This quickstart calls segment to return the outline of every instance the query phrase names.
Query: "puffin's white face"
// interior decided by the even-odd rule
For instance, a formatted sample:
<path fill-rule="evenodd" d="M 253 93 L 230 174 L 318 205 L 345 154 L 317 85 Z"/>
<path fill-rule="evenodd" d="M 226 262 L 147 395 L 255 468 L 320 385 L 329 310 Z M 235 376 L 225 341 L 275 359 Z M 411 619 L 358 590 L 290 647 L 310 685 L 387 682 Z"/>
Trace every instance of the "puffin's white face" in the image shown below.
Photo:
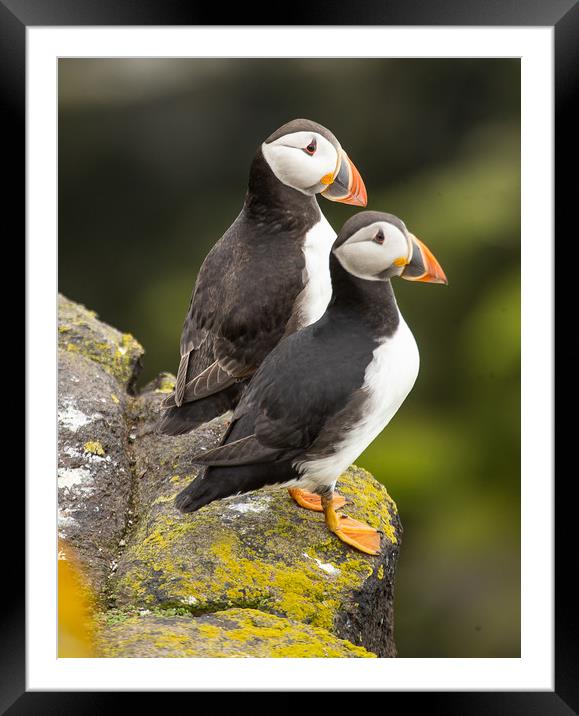
<path fill-rule="evenodd" d="M 408 233 L 387 221 L 377 221 L 360 229 L 333 251 L 344 268 L 353 275 L 366 280 L 383 280 L 402 275 L 406 265 L 410 263 L 413 253 L 412 241 Z"/>
<path fill-rule="evenodd" d="M 310 195 L 323 191 L 334 179 L 340 164 L 338 151 L 329 140 L 317 132 L 300 131 L 284 135 L 269 143 L 262 143 L 262 151 L 265 159 L 275 175 L 281 182 L 303 193 Z"/>

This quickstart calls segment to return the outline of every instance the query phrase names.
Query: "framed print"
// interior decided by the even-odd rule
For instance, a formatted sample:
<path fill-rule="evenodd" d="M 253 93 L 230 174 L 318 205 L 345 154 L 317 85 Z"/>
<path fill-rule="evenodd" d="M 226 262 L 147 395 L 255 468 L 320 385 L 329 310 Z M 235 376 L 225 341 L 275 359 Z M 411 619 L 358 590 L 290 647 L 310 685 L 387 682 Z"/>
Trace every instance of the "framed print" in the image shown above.
<path fill-rule="evenodd" d="M 554 484 L 554 239 L 574 205 L 568 181 L 553 181 L 571 162 L 578 12 L 573 1 L 482 9 L 479 3 L 394 4 L 357 13 L 337 7 L 330 23 L 321 11 L 277 25 L 213 25 L 212 11 L 146 2 L 139 7 L 1 1 L 0 17 L 6 133 L 11 172 L 5 207 L 26 232 L 26 550 L 21 560 L 12 539 L 6 583 L 27 585 L 3 614 L 2 713 L 101 713 L 113 691 L 388 691 L 437 713 L 574 713 L 579 707 L 576 683 L 577 627 L 570 578 L 570 479 Z M 420 349 L 420 378 L 397 418 L 379 435 L 414 384 L 413 350 L 400 348 L 400 371 L 381 374 L 376 345 L 400 325 L 362 332 L 390 310 L 379 302 L 377 285 L 392 280 L 394 312 L 403 311 Z M 331 232 L 326 254 L 250 248 L 242 232 L 297 232 L 307 248 L 323 229 L 307 213 L 319 204 Z M 274 396 L 259 381 L 283 347 L 335 320 L 334 342 L 304 343 L 262 383 L 285 387 Z M 276 420 L 271 444 L 258 443 L 259 426 L 240 433 L 256 401 Z M 249 359 L 241 314 L 262 337 L 283 329 L 257 362 Z M 312 432 L 330 442 L 318 457 L 313 437 L 279 447 L 284 430 Z M 336 469 L 336 479 L 311 497 L 295 484 Z M 307 279 L 328 270 L 328 292 L 319 311 Z M 386 421 L 377 416 L 394 381 L 401 396 Z M 206 498 L 195 464 L 221 478 Z M 295 286 L 287 317 L 279 305 L 296 265 Z M 325 306 L 339 306 L 341 280 L 347 283 L 345 314 L 329 314 Z M 190 367 L 210 339 L 213 364 Z M 394 252 L 377 274 L 370 266 L 384 246 Z M 24 480 L 9 480 L 13 504 L 23 497 Z M 179 343 L 182 322 L 195 278 L 196 286 Z M 395 281 L 448 282 L 448 288 Z M 312 315 L 290 331 L 291 316 Z M 199 399 L 203 417 L 191 417 Z M 374 233 L 364 242 L 365 220 Z"/>

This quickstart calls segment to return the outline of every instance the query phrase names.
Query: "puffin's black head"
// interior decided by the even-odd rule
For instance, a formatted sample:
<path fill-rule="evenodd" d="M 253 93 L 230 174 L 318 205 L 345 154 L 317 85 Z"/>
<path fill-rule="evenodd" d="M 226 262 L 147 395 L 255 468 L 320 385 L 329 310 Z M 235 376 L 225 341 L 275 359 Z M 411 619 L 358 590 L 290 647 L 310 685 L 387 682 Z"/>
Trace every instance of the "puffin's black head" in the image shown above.
<path fill-rule="evenodd" d="M 341 147 L 335 136 L 321 124 L 305 119 L 296 119 L 282 126 L 263 142 L 261 148 L 264 159 L 277 179 L 288 186 L 310 196 L 319 193 L 331 200 L 364 207 L 367 202 L 366 189 L 358 171 Z"/>
<path fill-rule="evenodd" d="M 403 221 L 391 214 L 373 211 L 365 211 L 357 214 L 345 222 L 331 250 L 345 270 L 359 278 L 375 281 L 386 280 L 398 275 L 406 280 L 448 284 L 443 270 L 436 259 L 425 244 L 408 231 Z"/>

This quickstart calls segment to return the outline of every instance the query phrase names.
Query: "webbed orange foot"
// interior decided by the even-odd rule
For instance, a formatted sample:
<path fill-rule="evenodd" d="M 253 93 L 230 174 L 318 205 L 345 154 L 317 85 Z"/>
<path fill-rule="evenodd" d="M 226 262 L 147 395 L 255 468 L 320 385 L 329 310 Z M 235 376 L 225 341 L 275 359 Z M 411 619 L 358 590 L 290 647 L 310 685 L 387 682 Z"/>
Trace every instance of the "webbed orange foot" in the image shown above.
<path fill-rule="evenodd" d="M 337 524 L 332 530 L 342 541 L 359 550 L 367 554 L 376 555 L 380 553 L 380 533 L 375 529 L 364 523 L 344 515 L 339 515 Z"/>
<path fill-rule="evenodd" d="M 367 554 L 376 555 L 380 552 L 380 534 L 377 530 L 366 524 L 344 515 L 338 515 L 333 507 L 331 493 L 322 497 L 322 506 L 327 527 L 334 533 L 345 543 Z"/>
<path fill-rule="evenodd" d="M 298 488 L 289 488 L 288 491 L 290 495 L 298 505 L 306 509 L 318 512 L 324 512 L 320 495 Z M 332 500 L 332 505 L 335 510 L 340 508 L 346 503 L 346 499 L 340 495 L 334 494 Z"/>

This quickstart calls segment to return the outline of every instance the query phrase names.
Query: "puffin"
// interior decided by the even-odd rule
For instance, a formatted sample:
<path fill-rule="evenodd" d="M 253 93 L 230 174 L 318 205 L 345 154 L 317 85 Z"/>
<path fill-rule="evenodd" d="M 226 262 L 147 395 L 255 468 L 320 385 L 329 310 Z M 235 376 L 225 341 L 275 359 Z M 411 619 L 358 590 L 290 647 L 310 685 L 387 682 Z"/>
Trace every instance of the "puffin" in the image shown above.
<path fill-rule="evenodd" d="M 180 344 L 181 356 L 174 390 L 163 403 L 158 432 L 171 435 L 183 434 L 235 407 L 249 380 L 264 359 L 283 337 L 317 320 L 323 314 L 331 295 L 328 256 L 336 234 L 320 210 L 315 196 L 356 206 L 366 206 L 366 188 L 360 174 L 334 135 L 322 125 L 307 119 L 296 119 L 285 124 L 268 137 L 259 147 L 250 167 L 248 186 L 242 210 L 230 227 L 209 252 L 199 271 L 183 326 Z"/>
<path fill-rule="evenodd" d="M 419 352 L 414 338 L 397 305 L 391 282 L 397 276 L 411 281 L 447 284 L 445 273 L 432 253 L 395 215 L 375 211 L 363 211 L 345 222 L 330 251 L 329 262 L 333 292 L 326 310 L 317 321 L 283 338 L 261 363 L 238 404 L 221 445 L 191 458 L 202 467 L 200 474 L 176 497 L 176 507 L 183 512 L 193 512 L 216 500 L 273 485 L 286 487 L 298 506 L 323 513 L 327 527 L 343 542 L 371 556 L 380 552 L 380 533 L 370 526 L 337 511 L 345 505 L 345 499 L 334 491 L 337 479 L 389 423 L 413 387 L 419 370 Z"/>

